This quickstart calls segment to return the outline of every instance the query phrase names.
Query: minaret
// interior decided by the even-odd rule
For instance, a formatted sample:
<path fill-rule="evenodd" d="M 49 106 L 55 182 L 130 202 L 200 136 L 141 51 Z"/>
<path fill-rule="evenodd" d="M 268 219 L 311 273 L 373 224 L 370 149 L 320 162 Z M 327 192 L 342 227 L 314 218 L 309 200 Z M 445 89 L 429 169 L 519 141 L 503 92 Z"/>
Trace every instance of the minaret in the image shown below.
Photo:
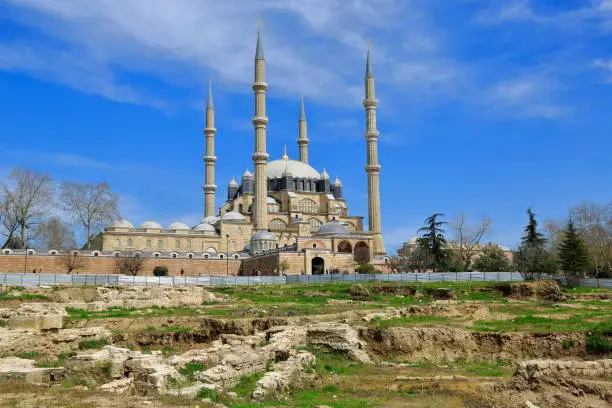
<path fill-rule="evenodd" d="M 217 187 L 214 183 L 214 175 L 216 158 L 214 148 L 214 143 L 216 131 L 214 120 L 214 108 L 212 94 L 212 87 L 210 79 L 209 82 L 209 86 L 207 103 L 206 108 L 206 125 L 204 131 L 206 143 L 205 154 L 203 160 L 205 164 L 205 183 L 203 187 L 204 193 L 204 217 L 214 216 L 215 212 L 215 192 Z"/>
<path fill-rule="evenodd" d="M 307 134 L 307 125 L 305 112 L 303 94 L 300 100 L 300 115 L 298 124 L 299 126 L 298 133 L 299 131 L 298 141 L 297 141 L 299 149 L 299 161 L 308 164 L 308 148 L 309 140 Z"/>
<path fill-rule="evenodd" d="M 381 167 L 378 162 L 378 141 L 379 133 L 376 126 L 376 107 L 378 102 L 375 97 L 375 84 L 371 61 L 371 48 L 368 46 L 365 81 L 365 98 L 363 102 L 366 114 L 366 130 L 365 135 L 367 143 L 367 164 L 365 168 L 368 179 L 368 213 L 369 231 L 373 232 L 374 244 L 373 251 L 375 255 L 382 255 L 386 254 L 382 235 L 380 207 L 379 174 Z"/>
<path fill-rule="evenodd" d="M 263 42 L 261 28 L 258 32 L 255 59 L 255 73 L 254 82 L 252 86 L 255 96 L 255 114 L 252 121 L 255 131 L 255 150 L 252 156 L 255 169 L 254 225 L 256 231 L 267 229 L 267 190 L 266 167 L 269 155 L 266 151 L 266 135 L 268 119 L 266 115 L 266 92 L 268 85 L 265 81 L 265 63 L 263 49 Z"/>

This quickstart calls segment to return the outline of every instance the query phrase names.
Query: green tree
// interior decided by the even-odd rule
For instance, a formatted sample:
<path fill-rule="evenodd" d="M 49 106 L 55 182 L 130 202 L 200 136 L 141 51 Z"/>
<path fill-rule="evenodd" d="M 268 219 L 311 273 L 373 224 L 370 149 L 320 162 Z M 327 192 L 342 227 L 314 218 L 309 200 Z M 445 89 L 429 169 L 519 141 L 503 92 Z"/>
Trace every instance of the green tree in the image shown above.
<path fill-rule="evenodd" d="M 524 228 L 525 234 L 522 238 L 521 243 L 518 249 L 514 254 L 514 263 L 515 267 L 522 275 L 524 279 L 529 280 L 535 279 L 537 273 L 555 273 L 557 268 L 555 259 L 545 247 L 546 240 L 543 235 L 538 230 L 538 225 L 535 214 L 530 207 L 527 211 L 529 219 L 528 225 Z"/>
<path fill-rule="evenodd" d="M 572 285 L 583 276 L 589 265 L 589 257 L 587 248 L 583 240 L 578 234 L 571 219 L 570 220 L 566 229 L 563 240 L 559 245 L 559 256 L 561 268 L 567 277 L 568 283 Z"/>
<path fill-rule="evenodd" d="M 437 220 L 444 215 L 440 213 L 436 213 L 425 219 L 425 226 L 419 229 L 417 233 L 421 234 L 417 241 L 420 247 L 426 251 L 431 257 L 431 267 L 434 272 L 439 270 L 443 266 L 445 265 L 446 255 L 446 240 L 444 235 L 445 231 L 442 227 L 446 222 Z"/>
<path fill-rule="evenodd" d="M 499 245 L 493 244 L 487 244 L 482 250 L 481 254 L 473 262 L 473 268 L 475 271 L 490 272 L 502 272 L 509 271 L 510 267 L 510 263 L 503 249 Z"/>

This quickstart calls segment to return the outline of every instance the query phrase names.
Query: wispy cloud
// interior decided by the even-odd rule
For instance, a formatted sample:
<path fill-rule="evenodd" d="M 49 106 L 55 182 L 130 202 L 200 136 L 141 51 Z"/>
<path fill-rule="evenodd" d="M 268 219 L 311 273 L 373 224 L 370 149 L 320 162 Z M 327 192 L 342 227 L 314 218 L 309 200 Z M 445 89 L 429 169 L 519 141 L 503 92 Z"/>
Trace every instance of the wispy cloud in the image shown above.
<path fill-rule="evenodd" d="M 135 170 L 132 167 L 119 165 L 94 159 L 89 157 L 69 153 L 55 152 L 44 152 L 13 149 L 3 150 L 0 155 L 20 163 L 30 162 L 39 164 L 41 163 L 64 167 L 106 170 L 118 171 Z"/>

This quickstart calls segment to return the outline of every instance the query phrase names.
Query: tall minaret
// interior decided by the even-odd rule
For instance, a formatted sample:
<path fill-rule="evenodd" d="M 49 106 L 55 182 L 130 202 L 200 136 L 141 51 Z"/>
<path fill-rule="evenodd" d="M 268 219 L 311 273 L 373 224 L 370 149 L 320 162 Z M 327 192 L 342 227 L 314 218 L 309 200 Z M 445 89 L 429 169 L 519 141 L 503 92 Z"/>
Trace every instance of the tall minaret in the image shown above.
<path fill-rule="evenodd" d="M 266 135 L 268 119 L 266 115 L 266 92 L 268 85 L 265 81 L 265 63 L 263 49 L 263 41 L 261 27 L 258 32 L 255 60 L 255 76 L 252 88 L 255 94 L 255 114 L 252 120 L 255 131 L 255 150 L 252 156 L 255 169 L 254 226 L 256 231 L 267 229 L 267 190 L 266 167 L 269 155 L 266 151 Z"/>
<path fill-rule="evenodd" d="M 378 141 L 379 133 L 376 126 L 376 107 L 378 102 L 375 97 L 375 84 L 371 61 L 371 49 L 368 45 L 365 80 L 365 98 L 363 102 L 366 114 L 366 130 L 365 135 L 367 142 L 367 164 L 365 168 L 368 178 L 368 211 L 369 231 L 373 232 L 374 240 L 374 255 L 382 255 L 386 254 L 382 235 L 380 207 L 379 174 L 381 167 L 378 162 Z"/>
<path fill-rule="evenodd" d="M 299 161 L 308 164 L 308 148 L 309 140 L 307 134 L 307 126 L 303 95 L 302 95 L 300 99 L 300 115 L 298 124 L 300 125 L 298 130 L 299 134 L 297 143 L 299 148 Z"/>
<path fill-rule="evenodd" d="M 203 187 L 204 193 L 204 217 L 214 216 L 215 212 L 215 192 L 217 187 L 214 183 L 215 162 L 216 158 L 214 148 L 214 143 L 216 131 L 214 119 L 214 108 L 212 94 L 212 87 L 210 79 L 209 81 L 209 86 L 207 103 L 206 108 L 206 126 L 203 132 L 204 132 L 206 141 L 205 154 L 203 158 L 205 165 L 205 183 Z"/>

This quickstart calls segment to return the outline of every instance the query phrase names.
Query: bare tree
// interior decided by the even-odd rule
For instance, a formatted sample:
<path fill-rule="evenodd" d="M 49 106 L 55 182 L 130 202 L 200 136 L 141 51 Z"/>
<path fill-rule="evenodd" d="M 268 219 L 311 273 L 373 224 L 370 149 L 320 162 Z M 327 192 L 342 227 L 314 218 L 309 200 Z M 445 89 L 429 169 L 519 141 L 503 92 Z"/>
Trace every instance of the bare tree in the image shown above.
<path fill-rule="evenodd" d="M 91 246 L 91 240 L 97 231 L 102 228 L 104 224 L 109 222 L 118 217 L 118 199 L 116 195 L 110 191 L 110 187 L 105 181 L 97 185 L 64 182 L 61 186 L 60 198 L 65 210 L 69 213 L 73 220 L 84 228 L 86 237 L 86 246 L 89 250 Z"/>
<path fill-rule="evenodd" d="M 588 248 L 594 275 L 599 276 L 604 272 L 612 272 L 612 202 L 605 207 L 588 201 L 570 209 L 570 218 L 584 240 Z"/>
<path fill-rule="evenodd" d="M 10 208 L 8 213 L 12 214 L 13 220 L 8 224 L 17 223 L 17 230 L 11 233 L 7 240 L 8 242 L 19 231 L 19 238 L 24 245 L 28 244 L 27 230 L 30 226 L 33 219 L 40 218 L 46 209 L 51 205 L 53 198 L 53 187 L 50 176 L 33 171 L 26 168 L 14 168 L 9 175 L 9 183 L 3 185 L 3 202 L 7 202 Z"/>
<path fill-rule="evenodd" d="M 74 250 L 69 253 L 62 256 L 62 261 L 65 268 L 68 274 L 72 273 L 73 271 L 77 271 L 84 266 L 84 261 L 78 251 Z"/>
<path fill-rule="evenodd" d="M 116 258 L 116 269 L 118 273 L 125 274 L 129 274 L 135 277 L 139 273 L 143 266 L 144 260 L 140 253 L 136 252 L 128 252 L 119 257 Z"/>
<path fill-rule="evenodd" d="M 1 193 L 0 202 L 0 231 L 5 238 L 2 248 L 18 249 L 23 247 L 23 242 L 18 238 L 19 223 L 19 219 L 15 204 L 13 199 L 12 194 L 7 194 L 7 192 L 4 188 Z"/>
<path fill-rule="evenodd" d="M 57 217 L 52 217 L 52 218 L 39 224 L 35 232 L 36 240 L 38 243 L 38 247 L 45 250 L 56 249 L 63 251 L 74 249 L 76 248 L 76 243 L 74 233 L 67 224 Z"/>
<path fill-rule="evenodd" d="M 478 224 L 470 225 L 468 217 L 463 210 L 460 210 L 456 218 L 449 224 L 455 235 L 453 240 L 454 248 L 451 248 L 455 253 L 460 263 L 460 269 L 467 271 L 474 256 L 480 249 L 480 243 L 482 239 L 490 229 L 491 223 L 490 219 L 484 217 Z"/>

